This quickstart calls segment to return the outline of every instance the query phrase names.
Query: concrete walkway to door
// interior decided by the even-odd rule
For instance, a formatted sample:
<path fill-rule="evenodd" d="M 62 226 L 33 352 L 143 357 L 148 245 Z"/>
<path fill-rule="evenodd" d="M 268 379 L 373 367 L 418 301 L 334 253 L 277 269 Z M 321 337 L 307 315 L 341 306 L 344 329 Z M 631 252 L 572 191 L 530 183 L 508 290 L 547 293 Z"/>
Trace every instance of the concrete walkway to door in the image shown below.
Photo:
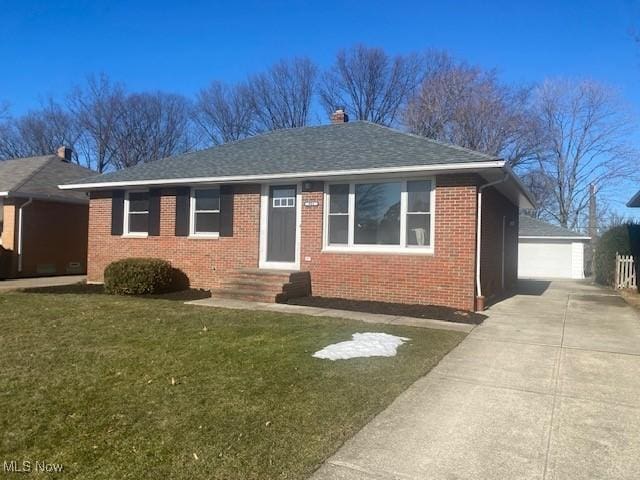
<path fill-rule="evenodd" d="M 314 474 L 313 479 L 492 479 L 640 479 L 640 316 L 618 296 L 607 290 L 576 282 L 522 282 L 520 293 L 494 306 L 487 312 L 491 317 L 478 327 L 432 371 L 413 385 L 347 443 Z"/>

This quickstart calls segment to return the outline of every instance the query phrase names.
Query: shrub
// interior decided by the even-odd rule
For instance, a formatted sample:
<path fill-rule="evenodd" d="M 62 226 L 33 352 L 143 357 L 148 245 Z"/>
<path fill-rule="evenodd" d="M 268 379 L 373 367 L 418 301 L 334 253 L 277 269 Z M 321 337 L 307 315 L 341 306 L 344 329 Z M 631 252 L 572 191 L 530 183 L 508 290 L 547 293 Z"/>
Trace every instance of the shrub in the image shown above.
<path fill-rule="evenodd" d="M 615 259 L 616 253 L 623 255 L 633 255 L 637 258 L 640 258 L 640 224 L 630 224 L 632 223 L 614 227 L 605 232 L 598 241 L 595 254 L 594 261 L 595 278 L 596 282 L 605 285 L 613 285 L 615 278 Z"/>
<path fill-rule="evenodd" d="M 113 262 L 106 267 L 104 274 L 105 293 L 120 295 L 135 295 L 161 293 L 169 292 L 172 288 L 174 276 L 172 267 L 169 262 L 161 259 L 151 258 L 129 258 Z"/>

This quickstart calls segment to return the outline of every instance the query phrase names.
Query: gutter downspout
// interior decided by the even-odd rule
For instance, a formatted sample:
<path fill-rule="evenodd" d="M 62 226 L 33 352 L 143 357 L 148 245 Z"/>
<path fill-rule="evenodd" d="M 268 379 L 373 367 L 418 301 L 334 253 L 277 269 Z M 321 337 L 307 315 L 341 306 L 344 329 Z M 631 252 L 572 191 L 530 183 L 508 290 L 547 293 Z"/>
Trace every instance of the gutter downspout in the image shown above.
<path fill-rule="evenodd" d="M 481 279 L 481 250 L 482 244 L 481 240 L 482 226 L 482 193 L 484 189 L 505 182 L 510 176 L 509 172 L 506 171 L 503 178 L 480 186 L 478 190 L 477 233 L 476 258 L 476 311 L 480 311 L 484 310 L 484 298 L 482 294 Z"/>
<path fill-rule="evenodd" d="M 28 206 L 33 202 L 33 198 L 29 198 L 28 200 L 19 207 L 18 216 L 18 244 L 17 248 L 18 258 L 18 273 L 22 272 L 23 256 L 23 209 Z"/>

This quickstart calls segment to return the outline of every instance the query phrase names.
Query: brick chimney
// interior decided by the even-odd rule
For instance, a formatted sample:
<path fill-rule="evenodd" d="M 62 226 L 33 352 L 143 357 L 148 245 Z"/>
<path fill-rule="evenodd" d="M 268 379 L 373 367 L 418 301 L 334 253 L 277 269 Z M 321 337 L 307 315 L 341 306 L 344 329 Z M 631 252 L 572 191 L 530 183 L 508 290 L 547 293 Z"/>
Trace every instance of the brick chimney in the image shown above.
<path fill-rule="evenodd" d="M 348 115 L 345 111 L 344 107 L 340 107 L 335 110 L 335 112 L 331 114 L 331 121 L 333 124 L 344 123 L 348 122 L 349 117 L 348 116 Z"/>
<path fill-rule="evenodd" d="M 57 150 L 57 156 L 64 160 L 71 163 L 73 150 L 71 148 L 64 146 L 60 146 Z"/>

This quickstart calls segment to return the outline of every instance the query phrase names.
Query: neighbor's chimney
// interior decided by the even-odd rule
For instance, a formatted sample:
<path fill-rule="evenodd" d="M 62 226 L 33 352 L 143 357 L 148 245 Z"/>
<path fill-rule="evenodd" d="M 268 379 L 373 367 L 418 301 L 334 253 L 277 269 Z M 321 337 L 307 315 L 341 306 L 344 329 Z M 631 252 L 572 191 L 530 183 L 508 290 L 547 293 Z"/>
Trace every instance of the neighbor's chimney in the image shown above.
<path fill-rule="evenodd" d="M 348 116 L 346 112 L 345 111 L 344 107 L 340 107 L 335 110 L 335 112 L 331 114 L 331 122 L 334 124 L 340 123 L 344 123 L 348 122 Z"/>
<path fill-rule="evenodd" d="M 73 150 L 71 148 L 64 146 L 60 146 L 57 151 L 57 156 L 66 161 L 69 162 L 72 160 L 72 154 Z"/>

